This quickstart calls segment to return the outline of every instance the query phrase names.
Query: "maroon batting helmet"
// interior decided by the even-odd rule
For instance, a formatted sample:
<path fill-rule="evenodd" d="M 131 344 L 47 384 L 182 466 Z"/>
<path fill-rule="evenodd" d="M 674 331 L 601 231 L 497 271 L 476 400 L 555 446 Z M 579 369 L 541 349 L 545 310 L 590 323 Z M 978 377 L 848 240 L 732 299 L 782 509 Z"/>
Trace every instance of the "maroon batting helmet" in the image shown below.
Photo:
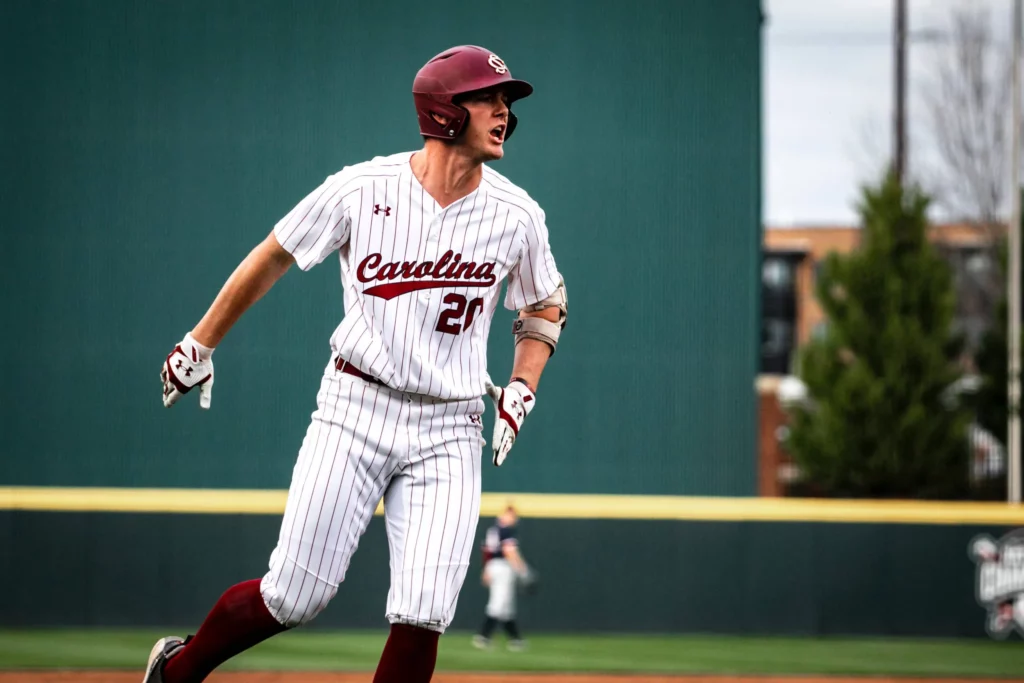
<path fill-rule="evenodd" d="M 507 128 L 504 135 L 505 141 L 511 136 L 517 124 L 517 118 L 511 111 L 512 102 L 529 96 L 533 91 L 533 87 L 525 81 L 513 79 L 508 68 L 500 57 L 485 48 L 469 45 L 464 45 L 451 48 L 435 56 L 422 67 L 415 77 L 412 90 L 422 136 L 451 140 L 456 138 L 464 128 L 469 116 L 469 111 L 453 102 L 456 96 L 500 85 L 504 87 L 510 107 Z M 448 125 L 441 125 L 433 118 L 432 113 L 449 119 Z"/>

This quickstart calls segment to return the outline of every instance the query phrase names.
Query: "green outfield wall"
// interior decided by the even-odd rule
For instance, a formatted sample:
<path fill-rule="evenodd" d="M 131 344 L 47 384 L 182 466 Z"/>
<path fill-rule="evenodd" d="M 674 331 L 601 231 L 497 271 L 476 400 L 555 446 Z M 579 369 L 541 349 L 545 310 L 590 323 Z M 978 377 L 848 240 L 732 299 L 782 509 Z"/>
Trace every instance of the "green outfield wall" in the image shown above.
<path fill-rule="evenodd" d="M 215 354 L 217 377 L 211 412 L 200 412 L 194 400 L 167 412 L 159 401 L 158 369 L 165 355 L 198 320 L 234 267 L 304 195 L 341 166 L 420 145 L 410 90 L 414 73 L 428 59 L 451 44 L 481 43 L 504 57 L 514 75 L 533 82 L 537 94 L 515 105 L 521 123 L 496 169 L 523 186 L 546 210 L 552 246 L 568 287 L 570 315 L 562 344 L 541 383 L 538 405 L 517 447 L 522 467 L 486 472 L 485 487 L 513 491 L 747 495 L 755 491 L 761 160 L 761 8 L 758 0 L 650 0 L 640 13 L 629 3 L 588 0 L 525 0 L 499 11 L 461 0 L 433 9 L 403 0 L 356 2 L 249 0 L 159 3 L 123 0 L 10 0 L 0 3 L 0 183 L 5 333 L 1 337 L 0 485 L 286 488 L 329 352 L 328 337 L 343 311 L 336 261 L 330 259 L 309 273 L 292 272 L 234 328 Z M 488 345 L 493 377 L 506 377 L 512 360 L 511 311 L 497 317 Z"/>
<path fill-rule="evenodd" d="M 525 517 L 519 524 L 522 553 L 542 577 L 538 594 L 520 601 L 521 621 L 524 631 L 916 636 L 986 638 L 987 611 L 977 601 L 977 567 L 967 548 L 982 533 L 998 540 L 1021 523 L 958 523 L 932 518 L 920 523 L 765 520 L 558 518 Z M 262 576 L 278 534 L 278 514 L 198 514 L 75 512 L 0 510 L 0 585 L 15 586 L 0 607 L 0 627 L 61 626 L 173 627 L 193 630 L 224 589 L 242 580 Z M 388 586 L 388 552 L 383 517 L 375 516 L 362 540 L 336 598 L 308 628 L 386 628 L 384 609 Z M 481 564 L 476 552 L 452 628 L 473 630 L 481 619 L 486 592 L 479 582 Z M 696 518 L 711 508 L 702 502 L 685 515 Z M 489 517 L 484 517 L 476 537 L 479 545 Z"/>

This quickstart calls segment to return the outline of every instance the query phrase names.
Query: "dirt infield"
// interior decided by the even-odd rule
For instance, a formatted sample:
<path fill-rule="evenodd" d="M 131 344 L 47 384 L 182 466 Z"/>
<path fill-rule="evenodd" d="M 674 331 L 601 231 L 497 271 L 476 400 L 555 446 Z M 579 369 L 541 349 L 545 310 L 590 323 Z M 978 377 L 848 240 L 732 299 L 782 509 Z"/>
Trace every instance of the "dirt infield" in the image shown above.
<path fill-rule="evenodd" d="M 897 678 L 875 677 L 863 678 L 849 677 L 783 676 L 704 676 L 700 675 L 682 676 L 534 674 L 522 672 L 505 674 L 475 673 L 440 673 L 434 676 L 435 683 L 686 683 L 709 681 L 713 683 L 1007 683 L 1010 679 Z M 373 673 L 307 672 L 232 672 L 213 674 L 207 683 L 369 683 Z M 26 672 L 0 672 L 0 683 L 140 683 L 142 673 L 130 672 L 74 671 Z"/>

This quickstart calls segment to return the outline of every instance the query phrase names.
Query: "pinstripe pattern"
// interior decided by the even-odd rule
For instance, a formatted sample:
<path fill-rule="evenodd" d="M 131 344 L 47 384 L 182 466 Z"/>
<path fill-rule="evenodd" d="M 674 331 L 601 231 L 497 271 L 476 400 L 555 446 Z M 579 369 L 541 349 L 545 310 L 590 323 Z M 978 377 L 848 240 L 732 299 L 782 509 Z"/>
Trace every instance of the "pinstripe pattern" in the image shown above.
<path fill-rule="evenodd" d="M 409 167 L 409 152 L 345 168 L 326 179 L 276 224 L 274 234 L 303 271 L 338 253 L 345 315 L 331 337 L 332 353 L 293 472 L 280 533 L 260 589 L 274 618 L 290 626 L 310 621 L 331 601 L 374 511 L 383 497 L 391 561 L 391 584 L 385 609 L 388 620 L 443 631 L 452 620 L 471 557 L 480 504 L 483 396 L 489 331 L 506 280 L 505 307 L 514 310 L 548 297 L 561 280 L 548 244 L 544 213 L 526 193 L 487 167 L 476 191 L 443 209 L 426 193 Z M 337 356 L 385 383 L 385 388 L 334 369 Z"/>
<path fill-rule="evenodd" d="M 391 559 L 391 587 L 387 599 L 387 619 L 443 631 L 450 623 L 470 559 L 480 504 L 480 454 L 484 442 L 480 420 L 485 405 L 481 399 L 447 401 L 397 392 L 338 372 L 330 365 L 325 372 L 314 412 L 296 463 L 278 541 L 260 586 L 267 606 L 278 620 L 292 627 L 312 620 L 334 597 L 375 508 L 383 496 Z"/>
<path fill-rule="evenodd" d="M 480 450 L 484 442 L 480 425 L 472 422 L 471 416 L 483 413 L 483 401 L 477 399 L 468 401 L 424 403 L 413 419 L 421 438 L 419 451 L 393 479 L 384 496 L 384 505 L 391 550 L 392 582 L 387 601 L 387 618 L 394 623 L 406 623 L 442 631 L 450 624 L 468 568 L 479 515 L 480 497 Z"/>
<path fill-rule="evenodd" d="M 337 252 L 346 314 L 330 338 L 332 350 L 363 371 L 398 390 L 447 399 L 468 399 L 483 395 L 486 376 L 486 351 L 491 322 L 500 299 L 503 280 L 508 283 L 504 304 L 511 311 L 542 300 L 552 293 L 561 279 L 550 249 L 544 211 L 522 190 L 486 166 L 478 189 L 443 209 L 426 193 L 412 172 L 406 152 L 347 167 L 329 177 L 278 222 L 274 234 L 305 271 Z M 389 296 L 371 292 L 376 286 L 402 282 L 434 285 Z M 488 263 L 493 280 L 472 273 Z"/>

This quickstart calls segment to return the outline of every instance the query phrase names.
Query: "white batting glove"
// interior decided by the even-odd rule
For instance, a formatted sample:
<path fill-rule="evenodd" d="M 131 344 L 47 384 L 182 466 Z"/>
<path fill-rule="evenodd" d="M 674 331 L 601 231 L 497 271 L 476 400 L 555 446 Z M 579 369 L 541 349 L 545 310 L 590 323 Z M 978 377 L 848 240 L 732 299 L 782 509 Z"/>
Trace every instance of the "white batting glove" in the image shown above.
<path fill-rule="evenodd" d="M 211 358 L 214 349 L 202 346 L 188 333 L 166 358 L 161 371 L 161 379 L 163 386 L 163 403 L 165 407 L 170 407 L 193 388 L 199 386 L 200 408 L 209 409 L 211 403 L 214 370 Z"/>
<path fill-rule="evenodd" d="M 495 403 L 495 422 L 492 442 L 493 454 L 492 461 L 495 466 L 501 466 L 513 445 L 524 420 L 532 409 L 536 401 L 536 396 L 522 380 L 514 380 L 503 389 L 492 384 L 488 378 L 486 382 L 486 390 Z"/>

